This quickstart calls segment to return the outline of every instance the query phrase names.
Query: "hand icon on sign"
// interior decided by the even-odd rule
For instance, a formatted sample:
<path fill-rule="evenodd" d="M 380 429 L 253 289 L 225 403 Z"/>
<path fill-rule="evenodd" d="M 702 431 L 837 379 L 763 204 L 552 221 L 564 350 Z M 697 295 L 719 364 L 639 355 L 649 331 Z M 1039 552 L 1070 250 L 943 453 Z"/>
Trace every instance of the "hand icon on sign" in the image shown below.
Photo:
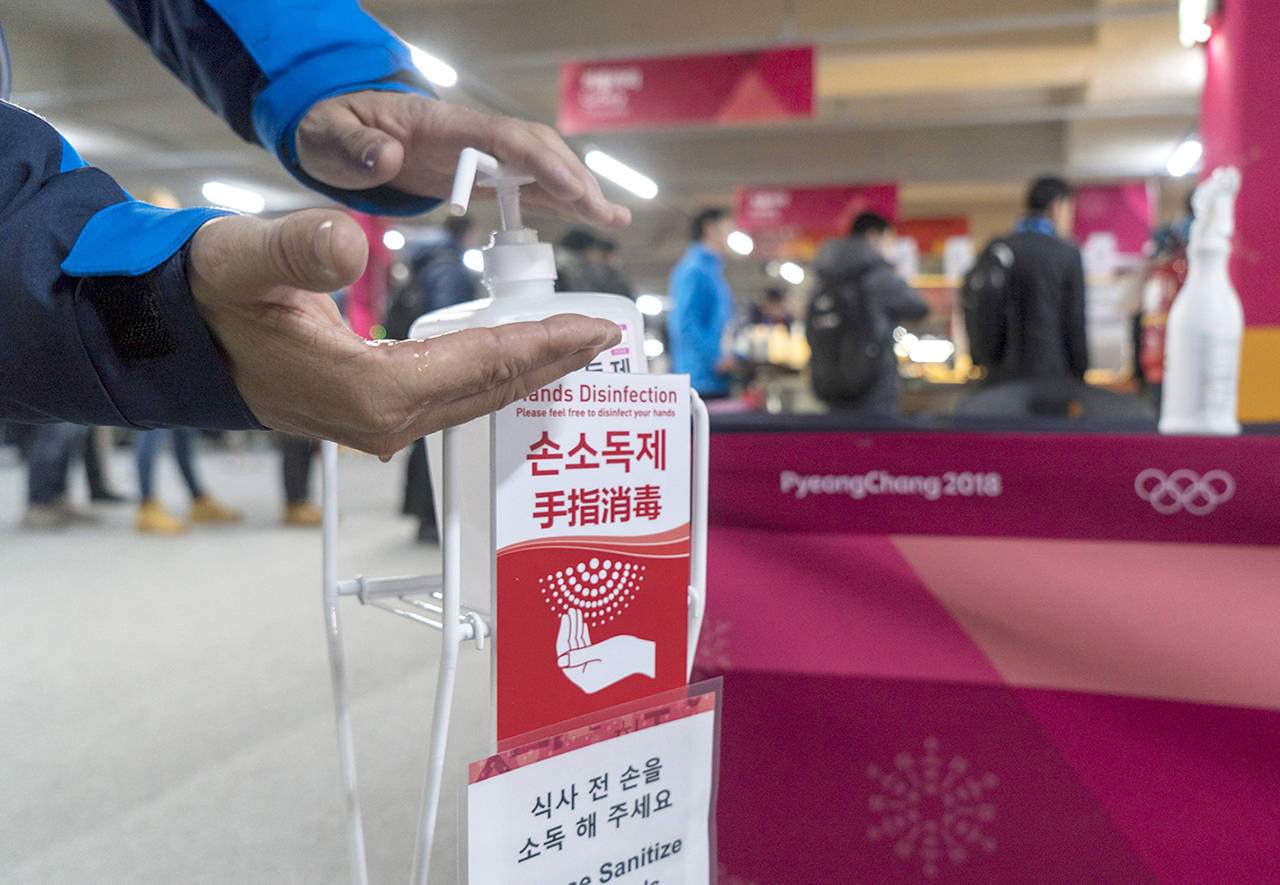
<path fill-rule="evenodd" d="M 557 663 L 568 678 L 586 693 L 592 694 L 635 674 L 641 674 L 654 679 L 656 647 L 655 642 L 628 635 L 618 635 L 593 644 L 590 637 L 589 629 L 580 610 L 574 608 L 561 616 L 556 645 Z"/>

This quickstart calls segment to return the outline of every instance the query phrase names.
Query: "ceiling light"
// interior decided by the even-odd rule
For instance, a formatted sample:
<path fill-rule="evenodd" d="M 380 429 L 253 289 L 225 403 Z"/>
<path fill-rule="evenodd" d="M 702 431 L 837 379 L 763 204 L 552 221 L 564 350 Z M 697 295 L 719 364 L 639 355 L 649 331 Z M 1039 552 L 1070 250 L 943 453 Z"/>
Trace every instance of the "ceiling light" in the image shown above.
<path fill-rule="evenodd" d="M 750 255 L 754 247 L 754 243 L 751 237 L 747 234 L 741 231 L 735 230 L 728 235 L 727 240 L 728 247 L 738 254 L 745 256 Z"/>
<path fill-rule="evenodd" d="M 382 242 L 387 249 L 397 251 L 403 248 L 406 243 L 406 239 L 402 232 L 395 229 L 390 229 L 383 233 Z"/>
<path fill-rule="evenodd" d="M 455 86 L 458 79 L 457 71 L 451 65 L 418 47 L 410 45 L 411 58 L 414 64 L 419 70 L 432 84 L 447 88 Z"/>
<path fill-rule="evenodd" d="M 644 315 L 649 316 L 658 316 L 663 312 L 664 306 L 662 301 L 658 296 L 650 294 L 642 294 L 636 298 L 635 305 L 638 310 Z"/>
<path fill-rule="evenodd" d="M 1207 20 L 1216 8 L 1216 0 L 1179 0 L 1179 35 L 1181 44 L 1188 48 L 1207 42 L 1212 35 L 1212 29 Z"/>
<path fill-rule="evenodd" d="M 665 351 L 665 346 L 661 340 L 654 338 L 646 338 L 643 345 L 644 351 L 646 357 L 652 359 L 662 355 Z"/>
<path fill-rule="evenodd" d="M 473 248 L 467 250 L 463 253 L 462 260 L 465 267 L 476 273 L 482 273 L 484 266 L 483 256 L 480 249 Z"/>
<path fill-rule="evenodd" d="M 608 154 L 598 150 L 591 150 L 585 156 L 584 161 L 591 170 L 644 199 L 652 199 L 658 194 L 658 186 L 653 180 L 619 161 Z"/>
<path fill-rule="evenodd" d="M 1203 147 L 1200 141 L 1194 137 L 1189 137 L 1178 146 L 1169 157 L 1167 164 L 1167 172 L 1174 177 L 1182 177 L 1194 171 L 1198 166 L 1203 154 Z"/>
<path fill-rule="evenodd" d="M 202 186 L 201 191 L 204 198 L 210 203 L 237 211 L 254 214 L 262 212 L 265 207 L 265 198 L 257 191 L 218 181 L 208 181 Z"/>
<path fill-rule="evenodd" d="M 778 269 L 779 275 L 787 282 L 793 285 L 798 285 L 804 282 L 805 276 L 805 272 L 801 266 L 791 261 L 788 261 L 781 264 Z"/>

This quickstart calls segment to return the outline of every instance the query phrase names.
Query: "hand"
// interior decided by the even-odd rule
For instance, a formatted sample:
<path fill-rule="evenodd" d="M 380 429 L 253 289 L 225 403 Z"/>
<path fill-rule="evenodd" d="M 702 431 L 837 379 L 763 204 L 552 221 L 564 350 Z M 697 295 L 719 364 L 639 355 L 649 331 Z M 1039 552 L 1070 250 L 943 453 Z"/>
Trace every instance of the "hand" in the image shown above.
<path fill-rule="evenodd" d="M 274 221 L 238 216 L 216 218 L 199 228 L 191 243 L 187 271 L 196 306 L 225 354 L 234 382 L 260 423 L 290 433 L 330 439 L 386 458 L 420 436 L 494 411 L 569 372 L 585 367 L 598 353 L 621 340 L 617 327 L 607 321 L 570 315 L 488 329 L 466 330 L 427 341 L 369 342 L 347 329 L 329 293 L 354 281 L 364 269 L 368 244 L 357 224 L 343 212 L 316 209 L 299 212 Z"/>
<path fill-rule="evenodd" d="M 630 222 L 630 211 L 605 199 L 598 183 L 556 131 L 545 125 L 484 113 L 420 95 L 383 91 L 359 91 L 325 99 L 311 108 L 297 126 L 296 149 L 302 169 L 325 184 L 346 189 L 365 189 L 385 184 L 416 195 L 448 197 L 459 154 L 464 147 L 474 147 L 533 176 L 537 182 L 522 189 L 522 203 L 530 209 L 606 228 L 623 228 Z"/>
<path fill-rule="evenodd" d="M 654 642 L 629 635 L 614 636 L 592 645 L 588 628 L 579 609 L 572 609 L 562 616 L 556 643 L 557 663 L 568 678 L 587 694 L 591 694 L 636 674 L 654 678 L 656 646 Z"/>

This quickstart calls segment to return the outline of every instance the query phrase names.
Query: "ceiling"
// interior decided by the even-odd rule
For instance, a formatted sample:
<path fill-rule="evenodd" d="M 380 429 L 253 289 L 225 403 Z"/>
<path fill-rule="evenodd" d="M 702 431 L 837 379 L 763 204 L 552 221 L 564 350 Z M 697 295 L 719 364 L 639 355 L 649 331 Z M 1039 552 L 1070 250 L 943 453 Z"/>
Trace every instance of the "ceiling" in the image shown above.
<path fill-rule="evenodd" d="M 445 99 L 555 123 L 558 65 L 567 60 L 696 53 L 801 43 L 817 45 L 816 114 L 811 121 L 744 127 L 692 127 L 604 134 L 570 141 L 578 149 L 595 144 L 656 179 L 662 193 L 649 204 L 612 189 L 610 194 L 633 207 L 637 221 L 620 239 L 629 268 L 642 284 L 657 285 L 681 247 L 687 218 L 700 204 L 730 204 L 735 187 L 746 184 L 805 184 L 897 180 L 903 216 L 969 214 L 975 234 L 994 232 L 1010 223 L 1025 179 L 1048 170 L 1088 179 L 1160 175 L 1171 150 L 1196 127 L 1204 69 L 1202 52 L 1181 48 L 1177 38 L 1177 0 L 920 0 L 898 4 L 829 0 L 643 0 L 366 0 L 365 7 L 408 40 L 447 60 L 460 71 L 459 87 L 440 91 Z M 271 210 L 314 204 L 262 151 L 244 145 L 157 65 L 106 4 L 69 0 L 0 0 L 14 65 L 14 99 L 51 119 L 88 160 L 112 172 L 130 190 L 166 185 L 185 203 L 199 203 L 201 182 L 213 178 L 248 184 L 265 193 Z"/>

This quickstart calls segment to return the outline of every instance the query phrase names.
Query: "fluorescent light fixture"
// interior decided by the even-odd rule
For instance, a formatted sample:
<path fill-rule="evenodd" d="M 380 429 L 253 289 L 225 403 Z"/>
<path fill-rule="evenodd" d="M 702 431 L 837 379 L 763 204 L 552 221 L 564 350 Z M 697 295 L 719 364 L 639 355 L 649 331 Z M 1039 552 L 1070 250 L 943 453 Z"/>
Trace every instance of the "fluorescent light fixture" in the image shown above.
<path fill-rule="evenodd" d="M 643 315 L 650 316 L 659 316 L 664 310 L 662 299 L 655 295 L 649 294 L 642 294 L 637 297 L 635 303 L 636 307 Z"/>
<path fill-rule="evenodd" d="M 1179 0 L 1179 33 L 1180 41 L 1184 47 L 1190 48 L 1198 44 L 1207 42 L 1212 35 L 1212 29 L 1207 20 L 1217 4 L 1212 0 Z"/>
<path fill-rule="evenodd" d="M 751 237 L 747 234 L 741 231 L 735 230 L 728 235 L 727 240 L 727 244 L 730 249 L 739 254 L 745 256 L 750 255 L 754 248 L 754 243 Z"/>
<path fill-rule="evenodd" d="M 787 282 L 793 285 L 798 285 L 804 282 L 805 276 L 805 272 L 801 266 L 791 261 L 788 261 L 781 264 L 778 269 L 779 275 Z"/>
<path fill-rule="evenodd" d="M 643 345 L 644 351 L 646 357 L 652 359 L 662 355 L 665 351 L 665 346 L 661 340 L 654 338 L 646 338 Z"/>
<path fill-rule="evenodd" d="M 464 266 L 475 273 L 482 273 L 484 266 L 483 256 L 480 249 L 474 248 L 464 251 L 462 258 Z"/>
<path fill-rule="evenodd" d="M 654 198 L 658 192 L 658 185 L 651 179 L 600 150 L 590 150 L 585 156 L 584 161 L 591 170 L 640 197 L 647 200 Z"/>
<path fill-rule="evenodd" d="M 395 229 L 390 229 L 384 232 L 382 239 L 383 244 L 388 250 L 397 251 L 403 248 L 406 243 L 406 239 L 402 232 Z"/>
<path fill-rule="evenodd" d="M 256 214 L 262 212 L 265 207 L 265 198 L 257 191 L 219 181 L 207 181 L 201 189 L 202 196 L 210 203 L 245 213 Z"/>
<path fill-rule="evenodd" d="M 1200 141 L 1194 137 L 1190 137 L 1181 143 L 1170 156 L 1167 163 L 1167 172 L 1174 177 L 1182 177 L 1189 174 L 1197 168 L 1203 155 L 1203 147 Z"/>
<path fill-rule="evenodd" d="M 936 339 L 928 338 L 915 340 L 908 350 L 909 359 L 913 362 L 920 363 L 944 363 L 953 356 L 955 349 L 953 342 L 946 339 Z"/>
<path fill-rule="evenodd" d="M 446 88 L 455 86 L 458 80 L 457 70 L 444 61 L 416 46 L 410 45 L 411 58 L 414 64 L 419 70 L 432 84 Z"/>

